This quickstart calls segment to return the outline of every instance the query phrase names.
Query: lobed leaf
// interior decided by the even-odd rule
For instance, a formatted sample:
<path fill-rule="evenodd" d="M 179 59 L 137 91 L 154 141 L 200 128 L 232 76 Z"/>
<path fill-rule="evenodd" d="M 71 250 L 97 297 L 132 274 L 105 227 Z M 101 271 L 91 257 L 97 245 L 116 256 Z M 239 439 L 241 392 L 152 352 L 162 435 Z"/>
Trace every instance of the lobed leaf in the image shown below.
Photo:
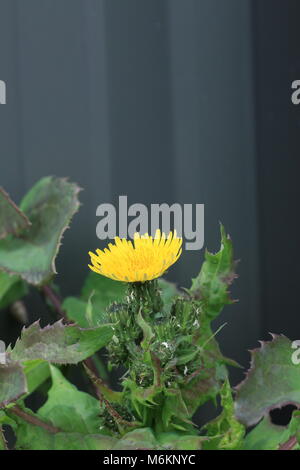
<path fill-rule="evenodd" d="M 24 374 L 23 369 L 20 363 L 16 361 L 10 359 L 9 355 L 6 356 L 7 364 L 0 364 L 0 408 L 6 407 L 9 403 L 14 402 L 24 395 L 28 391 L 27 387 L 26 378 Z"/>
<path fill-rule="evenodd" d="M 286 404 L 294 404 L 300 408 L 300 366 L 293 363 L 292 358 L 293 350 L 291 341 L 283 335 L 273 335 L 273 340 L 269 342 L 261 342 L 261 348 L 251 351 L 251 366 L 244 381 L 237 388 L 237 393 L 235 405 L 235 411 L 237 419 L 248 426 L 256 424 L 262 417 L 267 416 L 270 410 L 277 407 L 281 407 Z"/>
<path fill-rule="evenodd" d="M 249 432 L 245 438 L 243 446 L 243 450 L 274 450 L 278 449 L 279 445 L 284 442 L 290 437 L 290 433 L 287 427 L 276 425 L 271 422 L 269 416 L 265 416 L 256 427 Z"/>
<path fill-rule="evenodd" d="M 99 401 L 87 393 L 80 391 L 64 377 L 58 368 L 50 365 L 52 385 L 48 393 L 48 398 L 45 404 L 39 409 L 38 414 L 40 417 L 52 423 L 62 431 L 69 432 L 73 432 L 85 434 L 95 434 L 100 431 L 101 421 L 99 417 L 100 409 Z"/>
<path fill-rule="evenodd" d="M 229 296 L 228 287 L 236 276 L 234 271 L 235 269 L 235 263 L 233 259 L 233 248 L 231 239 L 226 234 L 224 227 L 221 224 L 221 246 L 220 251 L 215 254 L 206 251 L 205 256 L 205 260 L 198 276 L 192 280 L 192 286 L 188 292 L 196 299 L 200 299 L 208 316 L 212 319 L 218 316 L 224 306 L 233 302 L 232 301 Z"/>
<path fill-rule="evenodd" d="M 10 275 L 6 272 L 0 271 L 0 310 L 5 308 L 17 300 L 21 298 L 27 294 L 28 290 L 26 285 L 19 276 L 14 275 Z"/>
<path fill-rule="evenodd" d="M 64 364 L 75 364 L 87 358 L 106 345 L 111 340 L 113 333 L 112 325 L 102 325 L 96 328 L 86 329 L 81 328 L 75 325 L 64 325 L 61 320 L 54 324 L 41 328 L 38 321 L 27 328 L 23 328 L 21 335 L 11 352 L 11 357 L 17 361 L 25 361 L 39 359 L 45 360 L 51 363 Z"/>
<path fill-rule="evenodd" d="M 35 285 L 39 285 L 47 282 L 56 273 L 55 266 L 55 260 L 63 233 L 67 227 L 72 217 L 79 207 L 78 196 L 79 189 L 75 184 L 69 183 L 66 179 L 51 177 L 47 177 L 42 179 L 37 183 L 34 186 L 24 198 L 21 203 L 20 208 L 31 222 L 32 225 L 24 232 L 20 238 L 11 235 L 0 241 L 0 268 L 5 271 L 21 276 L 25 281 Z"/>
<path fill-rule="evenodd" d="M 240 449 L 242 445 L 245 432 L 244 426 L 239 422 L 237 420 L 234 414 L 234 403 L 228 378 L 224 383 L 220 392 L 221 400 L 221 405 L 223 409 L 219 416 L 204 426 L 208 436 L 212 438 L 204 444 L 204 448 L 210 449 L 212 444 L 212 448 L 224 450 L 233 449 Z"/>
<path fill-rule="evenodd" d="M 31 224 L 29 220 L 25 214 L 18 207 L 11 199 L 4 189 L 0 187 L 0 239 L 5 238 L 9 234 L 13 234 L 17 236 L 24 230 L 28 228 Z"/>

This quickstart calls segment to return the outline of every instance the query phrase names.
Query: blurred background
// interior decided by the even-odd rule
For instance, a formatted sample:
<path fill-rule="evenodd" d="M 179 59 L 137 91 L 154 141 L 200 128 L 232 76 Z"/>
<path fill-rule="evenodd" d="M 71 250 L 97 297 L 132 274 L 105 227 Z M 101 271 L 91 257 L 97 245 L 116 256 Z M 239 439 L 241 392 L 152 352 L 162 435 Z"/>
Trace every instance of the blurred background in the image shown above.
<path fill-rule="evenodd" d="M 293 339 L 300 339 L 298 299 L 300 261 L 298 240 L 299 164 L 299 132 L 300 110 L 291 104 L 291 81 L 300 78 L 297 26 L 300 10 L 300 1 L 257 0 L 0 0 L 0 79 L 7 83 L 7 105 L 0 105 L 0 183 L 17 203 L 37 179 L 47 175 L 68 176 L 85 190 L 80 193 L 82 206 L 65 235 L 57 263 L 58 275 L 56 279 L 64 295 L 76 295 L 87 273 L 88 251 L 100 245 L 95 233 L 97 220 L 95 207 L 104 202 L 117 203 L 119 195 L 128 195 L 128 203 L 182 203 L 205 204 L 205 245 L 214 252 L 219 246 L 219 221 L 223 222 L 234 242 L 236 258 L 241 260 L 238 267 L 239 278 L 233 288 L 233 295 L 240 302 L 225 309 L 219 323 L 228 323 L 218 336 L 224 353 L 246 366 L 249 360 L 247 349 L 256 347 L 258 339 L 268 339 L 268 332 L 283 333 Z M 198 273 L 204 253 L 186 251 L 167 277 L 181 286 L 190 286 L 190 278 Z M 13 341 L 21 328 L 13 318 L 0 312 L 0 334 L 7 342 Z M 35 295 L 27 301 L 32 319 L 42 316 L 42 305 Z M 243 372 L 235 371 L 234 381 L 240 380 Z"/>

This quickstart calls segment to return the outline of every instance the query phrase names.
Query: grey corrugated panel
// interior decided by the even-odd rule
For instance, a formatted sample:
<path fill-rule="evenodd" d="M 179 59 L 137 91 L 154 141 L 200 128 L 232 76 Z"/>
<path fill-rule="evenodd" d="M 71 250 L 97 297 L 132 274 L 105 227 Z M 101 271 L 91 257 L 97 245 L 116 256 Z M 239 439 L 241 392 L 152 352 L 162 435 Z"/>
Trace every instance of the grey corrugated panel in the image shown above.
<path fill-rule="evenodd" d="M 17 36 L 18 38 L 16 1 L 3 0 L 0 5 L 1 12 L 0 17 L 0 79 L 6 82 L 7 101 L 5 105 L 0 105 L 0 184 L 5 185 L 13 197 L 17 200 L 21 197 L 24 189 L 24 165 L 21 156 L 20 150 L 21 142 L 20 137 L 21 115 L 20 88 L 19 72 L 17 60 Z"/>
<path fill-rule="evenodd" d="M 172 93 L 176 179 L 178 199 L 183 202 L 205 203 L 205 244 L 214 249 L 218 247 L 218 220 L 222 221 L 233 238 L 236 255 L 241 261 L 238 270 L 240 277 L 233 290 L 240 303 L 226 308 L 219 322 L 229 321 L 228 325 L 220 334 L 226 351 L 229 355 L 247 358 L 247 353 L 240 355 L 246 345 L 251 346 L 261 334 L 259 286 L 259 273 L 256 195 L 255 134 L 253 114 L 254 90 L 252 79 L 251 21 L 250 2 L 235 0 L 224 2 L 217 0 L 188 0 L 183 3 L 179 0 L 169 0 Z M 183 281 L 192 274 L 196 274 L 203 252 L 197 256 L 191 250 L 181 264 Z"/>
<path fill-rule="evenodd" d="M 204 203 L 206 207 L 206 244 L 214 250 L 218 245 L 218 219 L 222 220 L 234 239 L 237 256 L 243 259 L 239 269 L 241 276 L 234 293 L 240 299 L 240 305 L 228 308 L 222 319 L 231 321 L 221 335 L 227 353 L 237 357 L 260 336 L 257 223 L 254 136 L 252 103 L 253 99 L 251 52 L 250 9 L 248 0 L 184 0 L 87 0 L 21 0 L 0 3 L 1 19 L 5 17 L 12 23 L 12 30 L 4 25 L 0 35 L 6 34 L 9 41 L 0 45 L 5 53 L 5 66 L 9 71 L 9 85 L 18 90 L 19 98 L 14 100 L 11 123 L 6 129 L 5 148 L 15 166 L 25 171 L 5 170 L 1 182 L 17 195 L 44 174 L 68 175 L 86 189 L 81 194 L 83 205 L 66 235 L 57 265 L 59 271 L 58 282 L 62 282 L 64 293 L 75 293 L 87 271 L 87 251 L 98 243 L 95 234 L 96 220 L 95 211 L 98 204 L 117 200 L 118 195 L 127 193 L 130 202 Z M 194 252 L 185 253 L 178 265 L 170 272 L 170 279 L 179 279 L 181 285 L 187 285 L 191 276 L 195 275 L 203 256 L 203 250 L 199 255 Z M 13 10 L 10 5 L 17 6 L 16 17 L 12 20 Z"/>
<path fill-rule="evenodd" d="M 72 230 L 66 232 L 62 249 L 57 263 L 59 283 L 63 280 L 64 290 L 76 292 L 88 270 L 88 250 L 95 242 L 95 213 L 97 201 L 106 196 L 99 188 L 108 187 L 107 163 L 109 158 L 104 140 L 100 140 L 102 126 L 104 121 L 101 96 L 105 91 L 100 80 L 96 84 L 96 77 L 100 78 L 105 59 L 101 57 L 101 40 L 91 19 L 90 9 L 94 6 L 93 14 L 100 20 L 98 5 L 77 0 L 49 1 L 31 1 L 18 3 L 19 29 L 19 42 L 22 97 L 23 142 L 22 155 L 26 166 L 25 176 L 26 186 L 29 187 L 43 175 L 54 174 L 60 176 L 69 176 L 71 180 L 78 182 L 85 190 L 79 195 L 83 205 L 72 223 Z M 99 23 L 99 32 L 104 37 L 104 32 Z M 98 48 L 98 58 L 92 51 Z M 95 147 L 97 144 L 98 158 Z"/>
<path fill-rule="evenodd" d="M 127 1 L 117 0 L 113 2 L 106 1 L 106 20 L 109 87 L 111 160 L 113 172 L 113 194 L 116 199 L 120 193 L 128 195 L 130 203 L 139 202 L 146 204 L 160 202 L 171 202 L 175 199 L 174 186 L 174 165 L 171 132 L 171 108 L 169 80 L 169 59 L 166 2 L 158 0 L 148 1 L 131 0 Z"/>

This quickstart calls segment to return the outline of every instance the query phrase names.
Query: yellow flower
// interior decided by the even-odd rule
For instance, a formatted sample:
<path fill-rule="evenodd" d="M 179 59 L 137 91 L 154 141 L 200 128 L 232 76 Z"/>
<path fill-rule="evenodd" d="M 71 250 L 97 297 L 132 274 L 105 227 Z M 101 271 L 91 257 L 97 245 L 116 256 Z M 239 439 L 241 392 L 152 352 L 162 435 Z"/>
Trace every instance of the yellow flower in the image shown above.
<path fill-rule="evenodd" d="M 133 242 L 115 236 L 115 244 L 109 243 L 108 247 L 103 250 L 97 249 L 95 253 L 89 252 L 92 264 L 88 267 L 93 271 L 114 280 L 129 282 L 142 282 L 152 280 L 160 276 L 173 264 L 177 261 L 181 254 L 182 238 L 177 237 L 176 231 L 172 232 L 166 238 L 166 235 L 157 230 L 154 238 L 146 234 L 141 237 L 139 233 L 135 233 Z"/>

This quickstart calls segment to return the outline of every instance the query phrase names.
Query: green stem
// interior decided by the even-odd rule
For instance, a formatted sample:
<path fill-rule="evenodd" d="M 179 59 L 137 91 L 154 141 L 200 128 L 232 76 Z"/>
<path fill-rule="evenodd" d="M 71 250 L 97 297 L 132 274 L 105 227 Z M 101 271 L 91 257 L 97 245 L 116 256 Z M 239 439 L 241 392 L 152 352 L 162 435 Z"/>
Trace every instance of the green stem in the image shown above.
<path fill-rule="evenodd" d="M 54 291 L 51 287 L 50 285 L 44 285 L 43 287 L 42 285 L 42 290 L 46 298 L 48 298 L 56 311 L 61 318 L 63 318 L 66 323 L 70 323 L 70 320 L 68 318 L 67 314 L 62 307 L 62 302 L 60 298 Z M 98 370 L 92 357 L 89 357 L 83 361 L 86 366 L 91 370 L 92 370 L 95 376 L 99 377 L 99 375 Z"/>
<path fill-rule="evenodd" d="M 279 446 L 279 450 L 291 450 L 297 445 L 298 441 L 296 436 L 292 436 L 284 443 Z"/>
<path fill-rule="evenodd" d="M 3 429 L 1 425 L 0 427 L 0 449 L 4 450 L 8 450 L 6 439 L 5 440 Z"/>
<path fill-rule="evenodd" d="M 56 433 L 60 432 L 60 429 L 39 419 L 39 418 L 28 413 L 21 408 L 17 405 L 15 405 L 15 406 L 9 409 L 9 412 L 19 417 L 30 424 L 43 428 L 43 429 L 52 434 L 56 434 Z"/>
<path fill-rule="evenodd" d="M 128 284 L 128 295 L 130 299 L 130 305 L 134 313 L 137 315 L 140 312 L 141 308 L 144 315 L 146 320 L 147 319 L 154 314 L 162 311 L 163 307 L 163 303 L 161 298 L 160 291 L 158 285 L 157 279 L 151 281 L 131 283 Z"/>

